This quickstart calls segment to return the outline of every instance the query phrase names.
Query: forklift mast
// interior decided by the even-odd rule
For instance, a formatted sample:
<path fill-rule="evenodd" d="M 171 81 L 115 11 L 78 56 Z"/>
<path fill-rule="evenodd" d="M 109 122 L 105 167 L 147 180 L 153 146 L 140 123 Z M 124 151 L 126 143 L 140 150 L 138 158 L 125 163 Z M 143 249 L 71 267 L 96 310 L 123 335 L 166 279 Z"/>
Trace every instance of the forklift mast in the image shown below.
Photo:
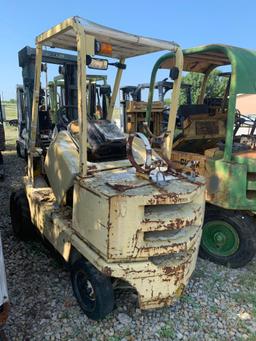
<path fill-rule="evenodd" d="M 27 46 L 22 49 L 18 52 L 19 65 L 22 69 L 22 73 L 24 92 L 25 106 L 25 110 L 24 115 L 27 119 L 27 128 L 29 131 L 32 110 L 32 106 L 34 83 L 35 65 L 36 49 Z M 71 55 L 63 53 L 49 51 L 47 50 L 43 50 L 42 57 L 42 62 L 47 63 L 59 65 L 63 65 L 66 63 L 76 63 L 78 58 L 74 55 Z"/>

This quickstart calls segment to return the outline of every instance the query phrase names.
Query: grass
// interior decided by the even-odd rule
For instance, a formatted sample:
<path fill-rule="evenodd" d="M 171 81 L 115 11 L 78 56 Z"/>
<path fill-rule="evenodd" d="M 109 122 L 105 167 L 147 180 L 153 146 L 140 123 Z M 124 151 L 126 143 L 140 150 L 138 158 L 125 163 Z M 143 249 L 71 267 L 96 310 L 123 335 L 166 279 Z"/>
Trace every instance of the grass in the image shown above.
<path fill-rule="evenodd" d="M 10 120 L 18 118 L 17 117 L 17 112 L 16 103 L 4 102 L 2 104 L 5 109 L 6 119 L 6 120 Z"/>
<path fill-rule="evenodd" d="M 119 336 L 117 336 L 113 335 L 115 336 L 111 336 L 106 340 L 109 341 L 121 341 L 121 337 Z"/>
<path fill-rule="evenodd" d="M 243 333 L 247 335 L 247 339 L 245 340 L 250 341 L 255 341 L 256 339 L 256 333 L 252 332 L 248 326 L 248 322 L 246 321 L 244 321 L 240 320 L 237 325 L 238 329 Z"/>
<path fill-rule="evenodd" d="M 15 143 L 17 136 L 17 127 L 13 126 L 8 125 L 10 124 L 5 124 L 5 134 L 6 144 L 6 148 L 9 149 L 15 145 Z M 5 107 L 5 112 L 7 122 L 8 121 L 13 119 L 17 119 L 17 116 L 16 103 L 5 102 L 1 104 Z"/>
<path fill-rule="evenodd" d="M 256 306 L 256 292 L 250 291 L 239 291 L 241 292 L 233 293 L 232 296 L 233 298 L 237 303 L 242 304 L 254 304 L 252 305 Z"/>
<path fill-rule="evenodd" d="M 159 333 L 160 337 L 165 339 L 166 338 L 174 338 L 175 336 L 175 332 L 173 323 L 169 322 L 167 323 L 162 327 L 161 328 L 159 331 Z"/>
<path fill-rule="evenodd" d="M 237 292 L 233 292 L 232 296 L 237 303 L 242 304 L 251 304 L 256 307 L 256 276 L 255 269 L 252 268 L 251 271 L 246 274 L 247 275 L 241 274 L 241 275 L 237 277 L 237 281 L 236 281 L 240 288 L 241 289 Z M 256 314 L 256 308 L 255 307 L 254 309 L 253 313 Z"/>

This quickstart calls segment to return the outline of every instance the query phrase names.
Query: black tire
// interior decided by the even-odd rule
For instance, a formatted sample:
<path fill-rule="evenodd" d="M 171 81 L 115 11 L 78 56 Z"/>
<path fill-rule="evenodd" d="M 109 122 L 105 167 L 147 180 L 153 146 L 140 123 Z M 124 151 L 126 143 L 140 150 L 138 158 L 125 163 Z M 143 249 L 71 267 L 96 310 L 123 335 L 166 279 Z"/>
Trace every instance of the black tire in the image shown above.
<path fill-rule="evenodd" d="M 207 259 L 215 263 L 227 266 L 233 268 L 243 267 L 250 262 L 256 253 L 256 236 L 255 219 L 248 215 L 238 211 L 227 210 L 210 205 L 206 209 L 202 238 L 199 252 L 199 256 L 202 258 Z M 229 252 L 222 252 L 215 252 L 207 246 L 207 238 L 209 239 L 206 229 L 217 221 L 222 221 L 226 226 L 230 226 L 236 239 L 236 247 L 230 248 Z"/>
<path fill-rule="evenodd" d="M 81 258 L 74 263 L 71 267 L 71 280 L 74 294 L 80 306 L 85 313 L 90 319 L 95 320 L 101 320 L 114 309 L 114 297 L 112 285 L 110 277 L 105 276 L 99 271 L 90 263 L 86 259 Z"/>
<path fill-rule="evenodd" d="M 18 238 L 22 240 L 26 240 L 34 238 L 36 234 L 35 232 L 35 228 L 31 221 L 29 205 L 24 188 L 19 190 L 15 192 L 12 192 L 10 198 L 10 209 L 11 221 L 14 235 Z"/>
<path fill-rule="evenodd" d="M 22 158 L 20 147 L 20 145 L 17 141 L 16 143 L 16 148 L 17 156 L 21 158 Z"/>

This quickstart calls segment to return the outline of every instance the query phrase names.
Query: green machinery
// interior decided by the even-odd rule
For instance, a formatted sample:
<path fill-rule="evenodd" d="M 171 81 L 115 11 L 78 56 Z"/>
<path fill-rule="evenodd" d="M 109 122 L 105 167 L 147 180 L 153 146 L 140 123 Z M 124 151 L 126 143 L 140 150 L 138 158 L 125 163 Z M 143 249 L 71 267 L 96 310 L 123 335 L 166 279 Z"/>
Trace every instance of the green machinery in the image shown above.
<path fill-rule="evenodd" d="M 184 50 L 184 62 L 183 71 L 203 74 L 200 92 L 196 103 L 180 105 L 177 116 L 179 132 L 174 139 L 174 149 L 172 156 L 173 164 L 178 171 L 195 171 L 207 177 L 207 183 L 206 200 L 208 201 L 200 250 L 200 255 L 215 262 L 232 267 L 241 267 L 248 263 L 255 255 L 256 247 L 256 226 L 254 217 L 256 210 L 256 177 L 255 122 L 249 122 L 251 126 L 249 132 L 243 132 L 241 128 L 249 120 L 242 117 L 236 109 L 236 99 L 239 94 L 256 94 L 256 51 L 253 51 L 231 46 L 219 45 L 208 45 Z M 231 67 L 231 73 L 228 79 L 226 89 L 221 98 L 209 98 L 206 94 L 206 86 L 212 71 L 221 66 Z M 174 72 L 175 56 L 171 52 L 160 58 L 155 64 L 152 72 L 146 117 L 149 125 L 151 117 L 153 93 L 155 81 L 158 69 L 166 69 Z"/>

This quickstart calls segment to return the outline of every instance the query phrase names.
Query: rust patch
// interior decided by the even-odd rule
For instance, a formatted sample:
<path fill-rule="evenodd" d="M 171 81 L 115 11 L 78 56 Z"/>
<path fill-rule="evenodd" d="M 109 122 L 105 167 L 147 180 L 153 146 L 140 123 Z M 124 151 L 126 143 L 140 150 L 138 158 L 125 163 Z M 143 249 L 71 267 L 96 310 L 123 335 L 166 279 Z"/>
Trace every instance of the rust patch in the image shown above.
<path fill-rule="evenodd" d="M 173 300 L 169 297 L 163 297 L 165 298 L 161 297 L 163 298 L 158 298 L 155 300 L 158 305 L 163 306 L 168 306 L 170 305 L 170 301 L 171 301 Z"/>
<path fill-rule="evenodd" d="M 151 220 L 148 218 L 143 219 L 141 223 L 146 225 L 153 224 L 157 224 L 157 226 L 150 226 L 149 228 L 150 232 L 152 230 L 156 231 L 159 230 L 176 230 L 184 228 L 192 225 L 196 222 L 197 218 L 197 216 L 193 217 L 195 218 L 185 220 L 180 218 L 176 218 L 175 220 L 171 220 L 167 223 L 161 220 Z"/>
<path fill-rule="evenodd" d="M 112 183 L 114 184 L 107 182 L 106 183 L 106 184 L 115 190 L 120 191 L 118 192 L 123 192 L 127 190 L 139 188 L 145 186 L 149 185 L 146 183 L 147 184 L 134 185 L 130 184 L 126 183 L 128 184 Z"/>
<path fill-rule="evenodd" d="M 165 191 L 162 189 L 159 194 L 155 194 L 152 198 L 148 200 L 148 204 L 151 205 L 162 204 L 171 202 L 175 204 L 180 203 L 182 203 L 185 199 L 180 198 L 179 194 L 172 192 L 169 193 Z"/>
<path fill-rule="evenodd" d="M 9 313 L 9 302 L 5 302 L 0 308 L 0 327 L 4 325 L 6 323 Z"/>
<path fill-rule="evenodd" d="M 102 271 L 103 273 L 104 274 L 109 277 L 112 275 L 112 271 L 110 267 L 106 266 L 105 266 Z"/>
<path fill-rule="evenodd" d="M 92 175 L 93 173 L 93 172 L 97 171 L 97 166 L 95 165 L 89 165 L 87 171 L 87 175 Z"/>
<path fill-rule="evenodd" d="M 165 275 L 174 277 L 174 284 L 176 285 L 183 280 L 184 276 L 186 263 L 183 263 L 183 264 L 176 267 L 167 266 L 163 268 Z M 166 281 L 168 280 L 167 278 Z"/>

